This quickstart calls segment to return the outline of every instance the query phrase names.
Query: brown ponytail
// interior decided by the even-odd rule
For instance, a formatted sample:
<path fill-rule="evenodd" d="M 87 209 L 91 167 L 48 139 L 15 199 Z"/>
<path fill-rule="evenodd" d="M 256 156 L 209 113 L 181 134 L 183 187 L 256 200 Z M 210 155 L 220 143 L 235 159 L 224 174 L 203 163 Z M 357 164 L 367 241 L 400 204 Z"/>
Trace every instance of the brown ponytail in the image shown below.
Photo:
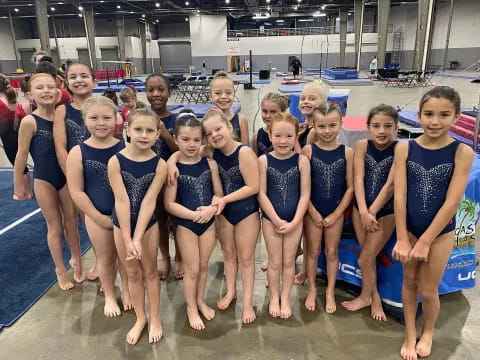
<path fill-rule="evenodd" d="M 0 93 L 4 93 L 9 104 L 12 105 L 16 103 L 17 101 L 17 94 L 14 88 L 10 86 L 10 84 L 7 78 L 3 76 L 0 76 Z"/>

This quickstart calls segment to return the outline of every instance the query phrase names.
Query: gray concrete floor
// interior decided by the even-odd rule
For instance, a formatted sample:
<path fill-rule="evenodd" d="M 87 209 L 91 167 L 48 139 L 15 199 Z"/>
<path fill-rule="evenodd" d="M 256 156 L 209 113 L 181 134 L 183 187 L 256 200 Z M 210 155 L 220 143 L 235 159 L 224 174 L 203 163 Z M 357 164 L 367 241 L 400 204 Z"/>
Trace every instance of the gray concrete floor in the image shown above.
<path fill-rule="evenodd" d="M 258 314 L 258 320 L 252 325 L 241 325 L 241 301 L 225 312 L 218 311 L 215 319 L 207 323 L 207 331 L 199 332 L 190 329 L 186 317 L 182 285 L 171 277 L 161 284 L 161 314 L 165 338 L 158 344 L 150 345 L 145 331 L 136 347 L 125 345 L 125 335 L 134 322 L 133 311 L 114 319 L 108 319 L 103 316 L 103 296 L 99 291 L 99 282 L 87 282 L 68 292 L 61 292 L 55 285 L 23 316 L 10 327 L 0 331 L 0 359 L 203 359 L 325 359 L 398 359 L 404 326 L 391 318 L 384 324 L 371 319 L 367 309 L 354 313 L 349 313 L 341 308 L 332 316 L 323 312 L 325 284 L 319 279 L 319 310 L 313 313 L 305 310 L 303 304 L 306 294 L 305 286 L 295 286 L 292 292 L 293 317 L 288 320 L 276 320 L 268 317 L 268 294 L 265 288 L 266 274 L 260 270 L 260 265 L 266 257 L 264 242 L 259 240 L 256 255 L 257 271 L 254 299 Z M 478 288 L 440 297 L 442 305 L 431 359 L 477 359 L 480 352 L 480 317 L 480 292 Z M 425 89 L 406 89 L 382 88 L 376 85 L 365 87 L 352 87 L 348 104 L 348 115 L 365 115 L 373 105 L 383 102 L 396 106 L 416 108 L 419 98 Z M 213 306 L 225 289 L 221 251 L 217 245 L 211 260 L 207 290 L 207 302 Z M 241 87 L 238 96 L 242 104 L 242 113 L 252 120 L 258 108 L 258 98 L 270 90 L 277 90 L 280 80 L 275 78 L 271 85 L 257 85 L 258 90 L 244 91 Z M 436 77 L 434 83 L 455 87 L 460 92 L 464 108 L 477 105 L 480 88 L 468 80 Z M 92 264 L 92 250 L 84 256 L 84 266 L 87 270 Z M 352 297 L 338 288 L 337 302 Z M 2 151 L 0 158 L 0 166 L 8 166 Z M 258 114 L 255 129 L 262 125 Z"/>

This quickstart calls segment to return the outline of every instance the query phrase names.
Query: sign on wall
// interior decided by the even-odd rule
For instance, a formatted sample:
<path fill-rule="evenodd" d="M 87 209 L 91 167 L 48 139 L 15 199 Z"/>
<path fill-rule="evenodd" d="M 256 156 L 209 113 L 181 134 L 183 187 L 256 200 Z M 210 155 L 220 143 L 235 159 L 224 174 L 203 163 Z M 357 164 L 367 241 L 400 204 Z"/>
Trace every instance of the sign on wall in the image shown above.
<path fill-rule="evenodd" d="M 230 55 L 238 55 L 240 54 L 239 39 L 227 39 L 227 54 Z"/>

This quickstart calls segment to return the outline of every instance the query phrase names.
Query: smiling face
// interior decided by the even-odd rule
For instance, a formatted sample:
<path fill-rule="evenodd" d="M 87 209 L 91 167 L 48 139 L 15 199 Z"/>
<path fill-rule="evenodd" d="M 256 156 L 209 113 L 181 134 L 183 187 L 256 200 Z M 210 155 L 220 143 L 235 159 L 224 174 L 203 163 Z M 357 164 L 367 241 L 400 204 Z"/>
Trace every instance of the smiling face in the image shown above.
<path fill-rule="evenodd" d="M 111 106 L 103 104 L 97 104 L 90 107 L 87 112 L 84 116 L 84 122 L 91 135 L 99 139 L 104 139 L 109 137 L 113 134 L 115 129 L 115 125 L 116 115 Z"/>
<path fill-rule="evenodd" d="M 324 115 L 317 111 L 314 116 L 314 130 L 315 128 L 317 138 L 324 143 L 330 143 L 335 142 L 337 138 L 341 128 L 341 118 L 337 112 L 333 111 L 325 115 Z"/>
<path fill-rule="evenodd" d="M 281 156 L 288 156 L 293 150 L 297 136 L 295 125 L 287 121 L 277 121 L 272 124 L 270 136 L 273 148 L 276 153 Z"/>
<path fill-rule="evenodd" d="M 233 140 L 232 135 L 232 127 L 230 123 L 223 120 L 220 114 L 212 114 L 206 119 L 202 121 L 202 126 L 207 140 L 210 145 L 216 149 L 220 149 L 224 148 L 230 144 Z"/>
<path fill-rule="evenodd" d="M 419 116 L 419 120 L 421 125 L 424 130 L 424 135 L 431 138 L 438 138 L 449 135 L 447 134 L 452 124 L 458 119 L 459 115 L 456 110 L 454 104 L 449 99 L 432 97 L 423 103 Z"/>
<path fill-rule="evenodd" d="M 92 75 L 89 68 L 83 64 L 73 64 L 68 67 L 67 74 L 67 78 L 68 88 L 72 93 L 73 95 L 82 96 L 91 94 L 96 83 L 93 79 Z"/>
<path fill-rule="evenodd" d="M 55 105 L 59 97 L 59 93 L 57 88 L 56 83 L 52 76 L 48 75 L 34 76 L 30 81 L 30 92 L 31 96 L 35 102 L 39 105 Z"/>
<path fill-rule="evenodd" d="M 160 76 L 153 76 L 148 79 L 146 86 L 146 96 L 148 101 L 151 105 L 151 107 L 155 112 L 162 111 L 166 108 L 170 93 L 168 86 L 164 79 Z"/>
<path fill-rule="evenodd" d="M 302 115 L 308 116 L 312 115 L 313 111 L 321 105 L 325 103 L 325 99 L 316 88 L 312 87 L 304 89 L 301 94 L 299 104 L 299 109 Z"/>
<path fill-rule="evenodd" d="M 261 113 L 262 119 L 265 124 L 265 125 L 269 126 L 271 122 L 271 118 L 275 115 L 281 112 L 281 108 L 280 107 L 276 102 L 269 100 L 264 100 L 261 105 Z"/>
<path fill-rule="evenodd" d="M 394 137 L 398 129 L 394 119 L 390 116 L 383 113 L 378 113 L 373 116 L 370 121 L 370 125 L 367 125 L 372 140 L 376 147 L 380 149 L 387 147 L 394 141 Z"/>
<path fill-rule="evenodd" d="M 131 119 L 127 129 L 127 135 L 130 137 L 131 143 L 134 146 L 139 150 L 147 150 L 151 148 L 160 134 L 160 132 L 158 129 L 158 123 L 153 116 L 148 116 L 138 115 Z"/>
<path fill-rule="evenodd" d="M 184 156 L 189 157 L 193 157 L 199 154 L 200 148 L 202 144 L 202 128 L 199 126 L 181 126 L 178 130 L 178 134 L 174 136 L 175 141 L 179 148 L 179 150 Z"/>
<path fill-rule="evenodd" d="M 226 78 L 217 78 L 212 81 L 210 85 L 210 95 L 212 103 L 217 107 L 223 111 L 231 110 L 230 109 L 234 102 L 235 96 L 235 92 L 234 88 L 233 83 L 230 79 Z"/>

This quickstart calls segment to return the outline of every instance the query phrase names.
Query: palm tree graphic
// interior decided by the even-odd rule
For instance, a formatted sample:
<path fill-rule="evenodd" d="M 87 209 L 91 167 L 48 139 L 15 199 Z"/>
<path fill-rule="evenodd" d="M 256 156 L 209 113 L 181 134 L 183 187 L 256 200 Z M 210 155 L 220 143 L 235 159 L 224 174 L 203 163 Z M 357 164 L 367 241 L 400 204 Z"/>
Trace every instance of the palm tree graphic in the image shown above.
<path fill-rule="evenodd" d="M 475 202 L 469 199 L 464 199 L 460 204 L 458 210 L 457 210 L 459 214 L 463 212 L 463 216 L 460 223 L 459 227 L 458 238 L 462 234 L 463 224 L 467 217 L 469 217 L 471 221 L 475 221 L 476 204 Z"/>

